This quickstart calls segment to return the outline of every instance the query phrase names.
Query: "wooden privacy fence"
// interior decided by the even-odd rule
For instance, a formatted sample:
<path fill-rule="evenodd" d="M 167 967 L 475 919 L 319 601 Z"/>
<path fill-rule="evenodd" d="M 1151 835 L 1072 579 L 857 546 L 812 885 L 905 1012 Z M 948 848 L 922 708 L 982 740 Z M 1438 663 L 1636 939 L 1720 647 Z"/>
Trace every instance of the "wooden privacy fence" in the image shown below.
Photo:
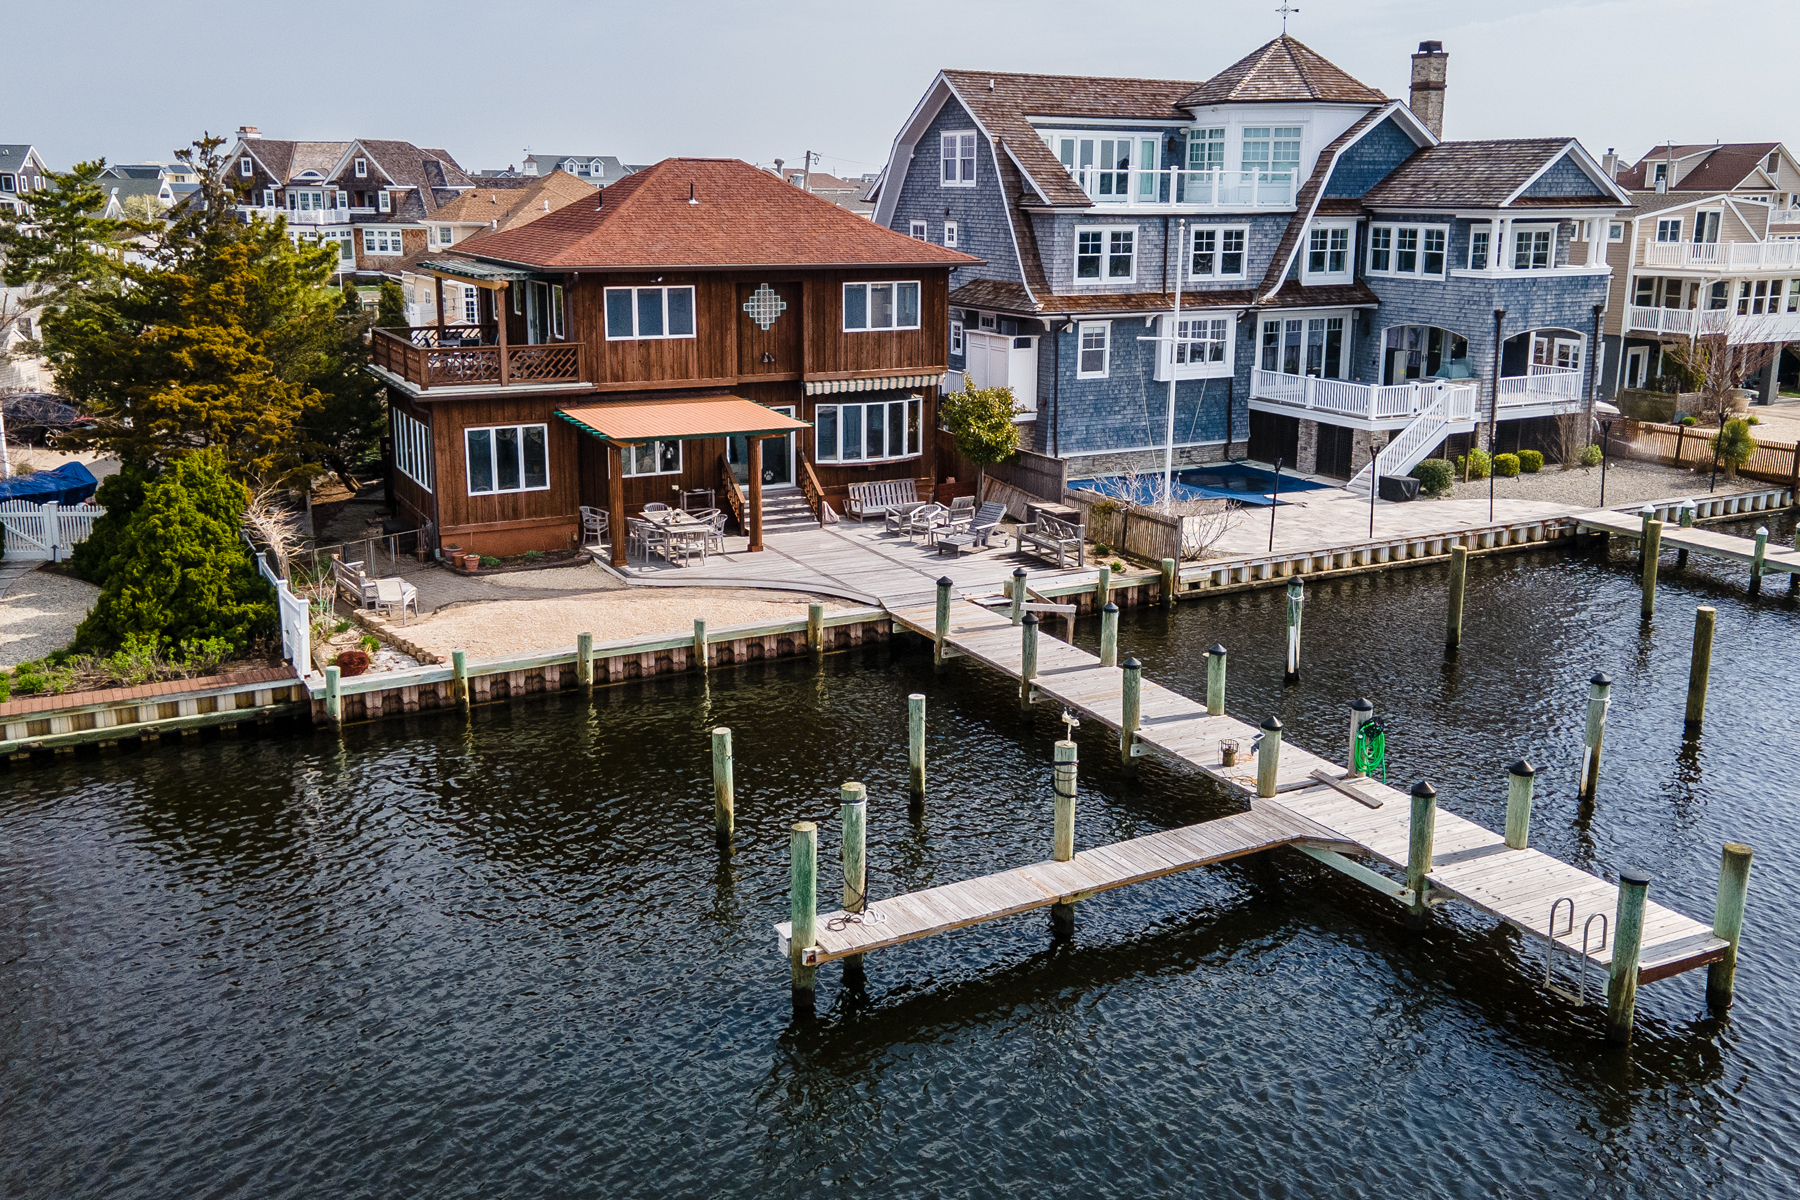
<path fill-rule="evenodd" d="M 1116 499 L 1085 490 L 1068 490 L 1063 493 L 1063 503 L 1082 509 L 1088 540 L 1098 545 L 1105 545 L 1137 559 L 1158 563 L 1165 559 L 1182 560 L 1182 518 L 1130 506 Z"/>
<path fill-rule="evenodd" d="M 1713 461 L 1711 438 L 1717 430 L 1699 426 L 1684 426 L 1626 420 L 1613 437 L 1611 451 L 1623 457 L 1709 472 Z M 1737 470 L 1739 475 L 1764 481 L 1794 485 L 1800 477 L 1800 444 L 1755 438 L 1756 447 L 1749 460 Z"/>
<path fill-rule="evenodd" d="M 1007 484 L 1041 501 L 1054 501 L 1064 493 L 1067 475 L 1066 463 L 1062 460 L 1022 449 L 1009 461 L 988 466 L 984 476 L 989 480 Z M 937 470 L 940 479 L 955 478 L 959 481 L 973 484 L 979 471 L 976 465 L 958 451 L 954 438 L 949 431 L 941 428 L 936 431 Z"/>

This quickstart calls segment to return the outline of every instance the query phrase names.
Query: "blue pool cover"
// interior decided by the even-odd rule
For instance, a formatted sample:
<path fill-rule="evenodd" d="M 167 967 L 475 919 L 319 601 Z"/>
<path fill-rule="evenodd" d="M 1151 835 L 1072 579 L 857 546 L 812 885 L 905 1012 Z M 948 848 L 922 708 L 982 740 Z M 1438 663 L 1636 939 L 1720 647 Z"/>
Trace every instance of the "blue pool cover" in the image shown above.
<path fill-rule="evenodd" d="M 1202 499 L 1226 499 L 1253 506 L 1269 506 L 1275 502 L 1270 494 L 1275 484 L 1274 472 L 1237 462 L 1178 471 L 1173 487 L 1175 500 Z M 1124 477 L 1116 475 L 1069 480 L 1067 486 L 1073 489 L 1089 490 L 1145 506 L 1156 505 L 1161 476 L 1138 476 L 1133 488 Z M 1331 485 L 1299 479 L 1284 472 L 1280 481 L 1280 493 L 1284 496 L 1292 492 L 1323 489 Z"/>

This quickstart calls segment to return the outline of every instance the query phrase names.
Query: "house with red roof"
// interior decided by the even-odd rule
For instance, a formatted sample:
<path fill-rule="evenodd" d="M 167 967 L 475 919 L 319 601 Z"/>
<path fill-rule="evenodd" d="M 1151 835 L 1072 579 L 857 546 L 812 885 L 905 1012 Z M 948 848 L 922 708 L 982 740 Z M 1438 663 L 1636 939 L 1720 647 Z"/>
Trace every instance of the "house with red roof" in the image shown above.
<path fill-rule="evenodd" d="M 927 490 L 937 482 L 934 442 L 937 397 L 946 369 L 950 272 L 979 265 L 977 257 L 891 231 L 737 160 L 668 159 L 523 224 L 496 229 L 410 266 L 439 287 L 475 288 L 479 298 L 453 319 L 440 298 L 433 324 L 373 331 L 373 370 L 388 387 L 395 500 L 439 544 L 494 556 L 604 542 L 615 565 L 626 565 L 631 523 L 648 509 L 699 505 L 724 509 L 759 550 L 765 513 L 807 524 L 843 502 L 853 484 L 906 479 Z"/>

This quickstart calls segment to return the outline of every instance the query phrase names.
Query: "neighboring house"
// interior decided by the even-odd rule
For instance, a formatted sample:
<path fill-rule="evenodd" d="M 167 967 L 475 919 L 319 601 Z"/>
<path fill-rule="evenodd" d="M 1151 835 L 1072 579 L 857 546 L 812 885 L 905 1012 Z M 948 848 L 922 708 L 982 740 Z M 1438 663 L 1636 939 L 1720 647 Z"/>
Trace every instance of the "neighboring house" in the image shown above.
<path fill-rule="evenodd" d="M 530 154 L 525 157 L 520 174 L 527 177 L 545 177 L 558 170 L 599 186 L 610 186 L 643 167 L 624 164 L 615 156 L 561 155 Z"/>
<path fill-rule="evenodd" d="M 806 171 L 785 166 L 783 160 L 776 160 L 773 167 L 759 167 L 791 183 L 859 215 L 873 218 L 875 206 L 865 197 L 873 183 L 873 177 L 855 181 L 846 180 L 820 170 Z"/>
<path fill-rule="evenodd" d="M 17 213 L 27 204 L 30 192 L 48 189 L 48 169 L 33 145 L 27 144 L 0 144 L 0 207 Z"/>
<path fill-rule="evenodd" d="M 427 221 L 443 206 L 474 185 L 472 181 L 444 150 L 418 147 L 408 142 L 380 139 L 319 142 L 277 140 L 262 137 L 254 127 L 240 127 L 237 141 L 225 157 L 227 176 L 240 192 L 239 212 L 246 218 L 285 216 L 293 237 L 337 242 L 342 273 L 362 283 L 378 283 L 384 278 L 399 278 L 402 260 L 427 250 Z"/>
<path fill-rule="evenodd" d="M 1775 211 L 1777 223 L 1800 223 L 1800 167 L 1785 146 L 1778 142 L 1699 145 L 1662 145 L 1651 150 L 1636 164 L 1618 169 L 1615 178 L 1620 185 L 1633 191 L 1711 195 L 1727 195 L 1768 205 Z M 1602 165 L 1615 169 L 1610 150 Z"/>
<path fill-rule="evenodd" d="M 407 319 L 411 326 L 437 323 L 440 293 L 446 322 L 478 324 L 480 289 L 472 284 L 445 283 L 441 278 L 415 271 L 417 261 L 493 232 L 513 229 L 570 203 L 594 198 L 596 186 L 559 170 L 543 178 L 510 180 L 505 187 L 494 187 L 486 179 L 436 210 L 426 224 L 428 249 L 405 259 L 400 270 L 407 299 Z"/>
<path fill-rule="evenodd" d="M 942 71 L 903 128 L 875 193 L 877 223 L 984 259 L 953 274 L 949 359 L 976 384 L 1013 387 L 1028 448 L 1068 460 L 1070 475 L 1161 467 L 1170 424 L 1169 377 L 1174 375 L 1174 454 L 1182 465 L 1242 454 L 1348 478 L 1393 438 L 1398 444 L 1381 469 L 1399 474 L 1446 441 L 1498 419 L 1499 446 L 1544 438 L 1546 420 L 1589 403 L 1588 355 L 1609 270 L 1590 232 L 1628 200 L 1573 138 L 1441 142 L 1446 56 L 1437 42 L 1413 55 L 1412 105 L 1390 99 L 1284 35 L 1204 82 Z"/>
<path fill-rule="evenodd" d="M 499 555 L 574 546 L 580 505 L 610 512 L 615 561 L 624 562 L 626 521 L 649 503 L 676 504 L 685 489 L 711 489 L 721 509 L 744 489 L 744 522 L 756 531 L 762 490 L 791 492 L 793 504 L 842 503 L 848 484 L 889 478 L 935 482 L 936 396 L 945 371 L 947 273 L 979 265 L 974 258 L 895 234 L 735 160 L 669 159 L 521 226 L 483 234 L 417 264 L 417 271 L 482 292 L 475 322 L 373 332 L 373 372 L 388 385 L 396 499 L 404 513 L 466 551 Z"/>
<path fill-rule="evenodd" d="M 183 193 L 177 193 L 177 180 L 159 164 L 129 164 L 108 167 L 95 182 L 109 196 L 102 215 L 115 219 L 125 216 L 125 201 L 134 196 L 144 197 L 151 201 L 150 210 L 157 215 L 171 208 Z"/>
<path fill-rule="evenodd" d="M 38 324 L 44 311 L 38 306 L 30 306 L 30 298 L 22 289 L 0 288 L 0 391 L 49 391 L 53 389 L 54 375 L 46 361 L 38 355 L 27 353 L 21 345 L 39 336 Z"/>
<path fill-rule="evenodd" d="M 1648 379 L 1663 374 L 1662 347 L 1708 333 L 1725 333 L 1734 344 L 1800 343 L 1800 238 L 1782 235 L 1783 226 L 1774 221 L 1785 209 L 1738 193 L 1698 193 L 1678 186 L 1675 190 L 1632 192 L 1634 208 L 1609 222 L 1609 255 L 1614 273 L 1605 326 L 1607 348 L 1606 392 L 1642 386 Z M 1774 401 L 1779 376 L 1794 371 L 1791 355 L 1752 381 L 1761 404 Z"/>

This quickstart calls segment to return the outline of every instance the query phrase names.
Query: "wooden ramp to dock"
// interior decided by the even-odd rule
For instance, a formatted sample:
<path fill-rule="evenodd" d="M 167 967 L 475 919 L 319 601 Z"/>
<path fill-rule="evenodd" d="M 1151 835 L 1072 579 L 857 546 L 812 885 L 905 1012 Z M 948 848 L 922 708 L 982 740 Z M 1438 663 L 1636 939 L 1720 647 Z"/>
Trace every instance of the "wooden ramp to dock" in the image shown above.
<path fill-rule="evenodd" d="M 1660 544 L 1663 551 L 1684 549 L 1746 564 L 1754 563 L 1754 539 L 1693 526 L 1685 527 L 1666 521 L 1660 533 Z M 1611 510 L 1593 510 L 1573 516 L 1578 532 L 1597 530 L 1616 536 L 1640 540 L 1643 533 L 1642 518 Z M 1764 572 L 1800 575 L 1800 550 L 1779 548 L 1771 544 L 1765 548 Z"/>
<path fill-rule="evenodd" d="M 1076 853 L 1071 863 L 1042 863 L 873 903 L 881 921 L 845 922 L 842 913 L 820 914 L 817 962 L 889 946 L 1275 846 L 1292 845 L 1397 899 L 1412 900 L 1405 886 L 1352 861 L 1360 857 L 1405 870 L 1412 810 L 1408 794 L 1366 778 L 1349 783 L 1361 800 L 1317 779 L 1316 771 L 1340 780 L 1344 768 L 1285 741 L 1281 747 L 1276 797 L 1255 799 L 1256 764 L 1248 749 L 1259 730 L 1229 716 L 1210 716 L 1194 701 L 1145 679 L 1141 685 L 1140 745 L 1201 770 L 1253 800 L 1250 812 Z M 1618 897 L 1615 885 L 1533 849 L 1511 850 L 1501 835 L 1439 808 L 1435 820 L 1428 902 L 1459 899 L 1578 959 L 1606 968 L 1612 957 L 1611 937 L 1601 946 L 1597 913 L 1612 922 Z M 1122 722 L 1123 672 L 1039 630 L 1037 693 L 1117 730 Z M 1723 958 L 1729 943 L 1713 936 L 1711 927 L 1651 901 L 1646 905 L 1638 982 L 1652 982 Z M 1018 679 L 1023 639 L 1007 615 L 963 600 L 952 604 L 949 647 Z M 936 609 L 923 606 L 892 611 L 896 623 L 933 638 Z M 1246 751 L 1234 768 L 1219 766 L 1220 739 L 1235 738 Z M 777 926 L 785 948 L 789 926 Z M 1552 907 L 1562 903 L 1551 928 Z"/>

